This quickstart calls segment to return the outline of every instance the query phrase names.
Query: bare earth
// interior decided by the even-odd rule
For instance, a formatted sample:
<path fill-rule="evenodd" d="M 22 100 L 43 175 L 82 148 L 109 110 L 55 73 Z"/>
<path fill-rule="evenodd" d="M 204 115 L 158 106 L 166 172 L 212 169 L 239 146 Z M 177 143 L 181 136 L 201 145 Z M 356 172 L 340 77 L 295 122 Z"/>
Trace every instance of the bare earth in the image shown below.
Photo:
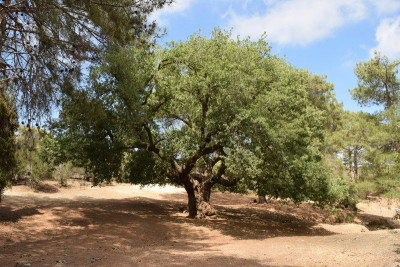
<path fill-rule="evenodd" d="M 70 181 L 71 187 L 55 193 L 35 193 L 27 186 L 16 186 L 6 192 L 4 200 L 0 205 L 0 266 L 14 266 L 18 263 L 34 266 L 400 266 L 400 228 L 400 223 L 389 219 L 395 214 L 391 207 L 399 207 L 400 203 L 377 199 L 359 204 L 360 211 L 355 224 L 335 224 L 334 219 L 328 212 L 318 209 L 308 202 L 297 206 L 276 201 L 263 205 L 253 204 L 251 197 L 215 192 L 212 196 L 212 203 L 218 210 L 218 217 L 204 220 L 189 219 L 179 209 L 185 206 L 186 196 L 184 190 L 171 187 L 160 188 L 156 187 L 142 189 L 129 185 L 113 185 L 93 188 L 88 184 L 84 185 Z"/>

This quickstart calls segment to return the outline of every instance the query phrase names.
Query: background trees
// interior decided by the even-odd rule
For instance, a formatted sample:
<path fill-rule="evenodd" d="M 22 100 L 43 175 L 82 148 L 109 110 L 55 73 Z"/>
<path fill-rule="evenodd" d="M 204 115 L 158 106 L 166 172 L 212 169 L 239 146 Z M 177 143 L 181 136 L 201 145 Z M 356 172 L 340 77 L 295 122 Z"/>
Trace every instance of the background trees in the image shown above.
<path fill-rule="evenodd" d="M 387 109 L 391 107 L 394 104 L 399 102 L 400 84 L 398 76 L 398 68 L 400 61 L 397 60 L 391 61 L 386 57 L 381 55 L 377 52 L 375 52 L 375 57 L 368 61 L 358 63 L 354 71 L 358 79 L 358 87 L 354 88 L 351 92 L 355 100 L 356 100 L 362 105 L 383 105 Z"/>
<path fill-rule="evenodd" d="M 383 106 L 383 110 L 370 114 L 363 112 L 343 112 L 341 116 L 341 122 L 336 130 L 328 135 L 331 152 L 341 159 L 347 170 L 346 174 L 355 185 L 355 193 L 359 196 L 364 197 L 369 194 L 382 194 L 388 196 L 399 196 L 398 188 L 400 184 L 398 173 L 399 146 L 400 142 L 399 134 L 399 97 L 398 60 L 392 61 L 376 52 L 375 57 L 365 62 L 358 63 L 355 72 L 358 79 L 358 86 L 351 91 L 355 100 L 364 106 L 369 105 L 376 105 Z"/>

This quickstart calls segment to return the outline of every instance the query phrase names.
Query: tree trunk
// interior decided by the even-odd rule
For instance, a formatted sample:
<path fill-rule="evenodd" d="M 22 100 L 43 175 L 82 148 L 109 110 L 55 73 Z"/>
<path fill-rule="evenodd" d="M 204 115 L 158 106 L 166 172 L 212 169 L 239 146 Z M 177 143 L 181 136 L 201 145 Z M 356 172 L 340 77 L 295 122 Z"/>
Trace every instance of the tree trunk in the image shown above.
<path fill-rule="evenodd" d="M 217 215 L 216 214 L 216 210 L 211 206 L 209 202 L 210 200 L 212 184 L 210 181 L 205 181 L 207 182 L 202 182 L 197 184 L 195 187 L 196 203 L 198 211 L 200 217 Z"/>
<path fill-rule="evenodd" d="M 212 184 L 210 181 L 204 182 L 199 182 L 193 179 L 189 178 L 187 182 L 186 182 L 184 186 L 188 196 L 188 207 L 189 217 L 192 218 L 198 217 L 203 218 L 206 216 L 211 216 L 216 214 L 216 210 L 209 204 L 211 192 Z"/>
<path fill-rule="evenodd" d="M 354 169 L 355 179 L 357 178 L 358 174 L 358 154 L 359 146 L 355 146 L 354 155 Z"/>
<path fill-rule="evenodd" d="M 192 183 L 188 182 L 184 186 L 188 196 L 188 207 L 189 217 L 191 218 L 195 218 L 197 215 L 197 207 L 195 191 Z"/>
<path fill-rule="evenodd" d="M 267 201 L 265 197 L 265 196 L 260 195 L 258 196 L 258 200 L 257 204 L 263 204 L 267 203 Z"/>
<path fill-rule="evenodd" d="M 350 174 L 351 182 L 355 183 L 354 163 L 354 158 L 352 157 L 354 148 L 349 147 L 348 150 L 348 162 Z"/>

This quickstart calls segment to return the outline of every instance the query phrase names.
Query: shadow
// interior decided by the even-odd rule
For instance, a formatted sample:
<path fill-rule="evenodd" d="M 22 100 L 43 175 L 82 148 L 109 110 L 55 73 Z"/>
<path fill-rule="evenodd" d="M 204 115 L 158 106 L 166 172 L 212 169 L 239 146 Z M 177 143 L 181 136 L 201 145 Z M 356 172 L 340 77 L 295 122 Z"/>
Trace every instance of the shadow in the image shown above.
<path fill-rule="evenodd" d="M 398 244 L 393 245 L 397 248 L 394 250 L 395 253 L 400 255 L 400 243 Z"/>
<path fill-rule="evenodd" d="M 201 220 L 188 218 L 179 211 L 179 207 L 186 204 L 186 193 L 164 195 L 164 201 L 143 197 L 135 197 L 120 199 L 100 199 L 96 197 L 78 196 L 73 199 L 61 198 L 62 194 L 53 197 L 31 196 L 8 196 L 0 208 L 0 222 L 7 222 L 7 227 L 0 227 L 0 266 L 13 266 L 17 263 L 28 263 L 34 266 L 214 266 L 273 266 L 273 259 L 277 257 L 267 250 L 277 244 L 268 238 L 302 236 L 326 236 L 334 234 L 317 226 L 326 216 L 325 212 L 310 205 L 286 205 L 275 202 L 265 205 L 251 204 L 253 198 L 245 196 L 227 195 L 216 192 L 212 197 L 212 203 L 218 212 L 218 217 Z M 282 246 L 283 253 L 289 250 L 290 242 L 302 242 L 301 238 L 292 238 Z M 364 214 L 359 214 L 364 217 L 364 222 L 373 222 L 381 217 Z M 25 216 L 38 215 L 29 220 L 19 220 Z M 394 251 L 399 255 L 400 243 Z"/>
<path fill-rule="evenodd" d="M 269 201 L 271 205 L 267 204 L 254 204 L 252 197 L 229 193 L 213 192 L 211 202 L 218 214 L 216 218 L 208 218 L 205 220 L 191 220 L 188 222 L 194 225 L 207 227 L 211 229 L 220 231 L 224 234 L 239 239 L 262 239 L 274 237 L 305 236 L 318 235 L 322 236 L 335 234 L 316 225 L 323 222 L 330 216 L 329 212 L 325 211 L 306 203 L 300 205 L 290 204 L 283 204 L 276 200 Z M 175 200 L 177 212 L 181 206 L 186 206 L 186 193 L 175 194 L 162 196 L 166 198 L 169 197 Z M 303 219 L 298 216 L 299 210 L 308 215 Z"/>
<path fill-rule="evenodd" d="M 55 193 L 59 192 L 59 189 L 55 186 L 50 184 L 44 183 L 40 183 L 36 186 L 35 191 L 35 192 L 50 193 Z"/>
<path fill-rule="evenodd" d="M 34 208 L 28 207 L 15 210 L 14 210 L 10 207 L 1 207 L 0 205 L 0 223 L 9 222 L 13 222 L 13 223 L 17 222 L 23 217 L 27 216 L 31 216 L 39 214 L 41 214 L 36 207 Z"/>
<path fill-rule="evenodd" d="M 29 196 L 8 196 L 4 203 L 6 207 L 0 207 L 0 221 L 14 222 L 12 229 L 0 229 L 0 266 L 13 266 L 17 263 L 29 263 L 33 266 L 51 266 L 63 264 L 67 266 L 151 266 L 155 265 L 182 266 L 241 266 L 272 266 L 268 254 L 254 258 L 237 253 L 233 250 L 225 250 L 221 248 L 231 243 L 232 239 L 261 240 L 274 237 L 318 235 L 324 236 L 334 234 L 316 226 L 318 224 L 315 218 L 302 219 L 293 215 L 295 209 L 300 207 L 281 206 L 279 212 L 269 210 L 269 206 L 250 204 L 252 198 L 245 196 L 226 196 L 221 193 L 214 193 L 212 201 L 218 212 L 218 217 L 204 220 L 190 219 L 179 212 L 179 207 L 186 204 L 186 193 L 168 195 L 168 200 L 158 200 L 142 197 L 119 199 L 100 199 L 87 196 L 80 196 L 73 199 L 53 198 Z M 22 216 L 41 214 L 30 221 L 20 220 Z M 26 205 L 32 208 L 15 209 Z"/>
<path fill-rule="evenodd" d="M 368 228 L 368 230 L 372 231 L 376 230 L 393 229 L 400 229 L 400 224 L 398 224 L 393 221 L 389 218 L 365 213 L 360 213 L 356 215 L 359 220 L 360 220 L 362 224 Z"/>
<path fill-rule="evenodd" d="M 17 263 L 28 263 L 34 266 L 51 266 L 63 264 L 67 266 L 84 266 L 88 265 L 103 266 L 151 266 L 155 265 L 182 266 L 220 266 L 221 264 L 231 266 L 257 266 L 268 264 L 268 258 L 263 263 L 253 259 L 245 259 L 232 255 L 222 255 L 218 248 L 219 245 L 209 241 L 213 238 L 203 229 L 196 229 L 188 228 L 188 224 L 193 224 L 194 220 L 183 217 L 174 217 L 176 210 L 174 203 L 144 198 L 135 198 L 119 200 L 107 199 L 95 199 L 88 197 L 82 197 L 74 201 L 58 199 L 44 199 L 36 200 L 31 197 L 19 197 L 10 200 L 7 204 L 11 206 L 25 205 L 32 202 L 36 204 L 35 208 L 16 210 L 13 214 L 20 214 L 19 218 L 28 214 L 42 214 L 41 218 L 37 218 L 29 222 L 14 220 L 15 226 L 7 239 L 2 238 L 2 229 L 0 229 L 0 266 L 13 266 Z M 2 213 L 9 214 L 13 212 L 11 207 L 1 209 Z M 43 213 L 38 213 L 36 209 L 40 209 Z"/>
<path fill-rule="evenodd" d="M 298 236 L 314 236 L 318 235 L 323 236 L 335 234 L 317 226 L 318 223 L 302 220 L 293 215 L 275 213 L 267 210 L 256 210 L 249 208 L 240 208 L 236 209 L 223 207 L 219 206 L 215 206 L 219 216 L 215 219 L 210 219 L 205 221 L 195 220 L 192 223 L 199 226 L 202 225 L 221 232 L 222 233 L 238 239 L 256 239 L 261 240 L 266 238 Z"/>

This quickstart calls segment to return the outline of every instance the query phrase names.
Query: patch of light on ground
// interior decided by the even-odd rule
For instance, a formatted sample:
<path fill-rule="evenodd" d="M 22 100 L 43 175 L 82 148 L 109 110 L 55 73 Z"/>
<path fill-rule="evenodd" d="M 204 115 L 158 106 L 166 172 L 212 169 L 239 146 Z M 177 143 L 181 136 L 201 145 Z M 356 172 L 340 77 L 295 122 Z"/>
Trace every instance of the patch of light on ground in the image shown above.
<path fill-rule="evenodd" d="M 159 185 L 148 185 L 144 186 L 136 185 L 132 185 L 133 188 L 143 190 L 154 192 L 167 193 L 184 193 L 186 189 L 178 187 L 170 185 L 161 186 Z"/>

